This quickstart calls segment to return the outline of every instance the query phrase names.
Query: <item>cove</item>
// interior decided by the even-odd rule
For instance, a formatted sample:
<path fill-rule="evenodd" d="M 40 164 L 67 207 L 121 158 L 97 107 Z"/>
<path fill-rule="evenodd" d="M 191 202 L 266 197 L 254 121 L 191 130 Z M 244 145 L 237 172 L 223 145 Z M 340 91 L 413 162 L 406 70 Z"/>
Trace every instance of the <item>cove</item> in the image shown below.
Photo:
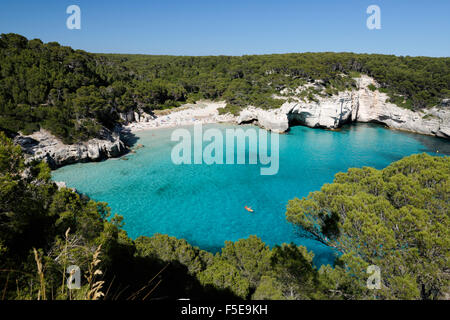
<path fill-rule="evenodd" d="M 173 128 L 143 131 L 136 133 L 137 143 L 145 146 L 121 159 L 110 159 L 104 162 L 77 164 L 63 167 L 53 172 L 51 177 L 56 181 L 65 181 L 68 187 L 73 187 L 95 200 L 108 202 L 113 212 L 124 216 L 125 229 L 132 239 L 142 235 L 148 236 L 159 233 L 186 239 L 191 244 L 212 252 L 218 252 L 226 240 L 235 241 L 255 234 L 270 246 L 292 242 L 305 246 L 315 254 L 315 264 L 332 263 L 331 251 L 320 243 L 299 237 L 294 227 L 285 220 L 285 211 L 288 200 L 297 197 L 301 198 L 320 188 L 325 183 L 331 183 L 335 174 L 353 167 L 371 166 L 380 169 L 408 155 L 425 152 L 432 154 L 450 154 L 450 144 L 447 140 L 386 129 L 378 125 L 358 124 L 343 127 L 340 131 L 329 131 L 298 126 L 279 136 L 279 172 L 274 175 L 260 175 L 260 165 L 244 164 L 240 165 L 172 164 L 171 151 L 176 142 L 172 142 L 170 138 Z M 223 130 L 237 126 L 216 124 L 205 126 Z M 253 213 L 246 211 L 244 205 L 254 209 Z M 244 128 L 253 126 L 239 126 Z"/>

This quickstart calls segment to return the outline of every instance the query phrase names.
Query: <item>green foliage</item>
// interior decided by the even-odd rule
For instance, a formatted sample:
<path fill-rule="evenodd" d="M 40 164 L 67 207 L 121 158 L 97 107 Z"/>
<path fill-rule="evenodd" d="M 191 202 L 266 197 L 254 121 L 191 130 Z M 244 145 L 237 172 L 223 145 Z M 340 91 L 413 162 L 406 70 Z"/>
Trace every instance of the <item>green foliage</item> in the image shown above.
<path fill-rule="evenodd" d="M 171 262 L 175 261 L 187 267 L 191 274 L 196 274 L 206 268 L 213 261 L 213 257 L 211 253 L 199 249 L 190 245 L 183 239 L 179 239 L 160 234 L 156 234 L 150 238 L 141 236 L 135 240 L 136 248 L 136 254 L 141 257 L 149 257 L 158 258 L 164 261 Z"/>
<path fill-rule="evenodd" d="M 113 84 L 118 81 L 131 81 L 131 76 L 125 69 L 102 58 L 87 53 L 80 50 L 76 50 L 53 43 L 44 44 L 39 40 L 29 40 L 17 34 L 1 34 L 0 42 L 0 128 L 27 133 L 37 130 L 41 127 L 48 129 L 66 142 L 72 142 L 85 139 L 97 135 L 100 127 L 103 125 L 111 127 L 114 120 L 113 108 L 123 104 L 124 95 L 113 90 Z"/>
<path fill-rule="evenodd" d="M 240 274 L 237 268 L 228 262 L 222 259 L 215 259 L 214 263 L 205 270 L 201 272 L 198 276 L 200 283 L 205 286 L 212 286 L 213 288 L 226 289 L 231 290 L 237 297 L 245 298 L 249 295 L 250 285 L 249 281 Z"/>
<path fill-rule="evenodd" d="M 52 297 L 56 299 L 66 299 L 87 296 L 80 292 L 87 289 L 85 280 L 82 284 L 84 289 L 79 292 L 69 292 L 65 284 L 65 268 L 73 264 L 78 265 L 82 270 L 87 271 L 97 247 L 102 244 L 101 268 L 114 270 L 120 262 L 114 254 L 121 248 L 120 256 L 127 257 L 126 250 L 132 251 L 133 244 L 120 227 L 121 218 L 115 216 L 107 220 L 110 215 L 110 210 L 105 203 L 95 202 L 68 189 L 64 188 L 59 190 L 50 180 L 50 170 L 45 163 L 24 163 L 20 147 L 16 147 L 0 130 L 0 282 L 5 284 L 3 291 L 6 299 L 36 299 L 36 297 Z M 39 287 L 40 277 L 36 276 L 36 263 L 32 248 L 37 248 L 45 276 L 44 285 L 46 293 L 41 292 L 43 287 Z M 120 286 L 121 279 L 116 279 Z"/>
<path fill-rule="evenodd" d="M 251 286 L 256 287 L 260 280 L 262 275 L 267 272 L 270 268 L 271 251 L 267 245 L 261 241 L 261 239 L 255 236 L 250 236 L 249 238 L 240 240 L 236 242 L 225 241 L 225 248 L 222 248 L 221 257 L 236 267 L 239 271 L 249 282 Z"/>
<path fill-rule="evenodd" d="M 284 298 L 289 299 L 310 299 L 315 297 L 318 285 L 317 272 L 312 262 L 313 257 L 313 253 L 308 252 L 306 248 L 301 246 L 300 247 L 293 244 L 284 244 L 281 246 L 277 246 L 273 249 L 272 258 L 272 276 L 276 279 Z"/>
<path fill-rule="evenodd" d="M 442 297 L 449 288 L 449 280 L 447 275 L 450 241 L 449 199 L 450 191 L 450 157 L 434 157 L 424 154 L 407 157 L 381 170 L 371 168 L 351 169 L 346 173 L 337 173 L 334 183 L 324 185 L 321 190 L 310 194 L 307 198 L 290 200 L 286 214 L 289 221 L 299 226 L 304 234 L 333 248 L 341 253 L 338 264 L 342 266 L 333 270 L 323 270 L 326 278 L 338 279 L 342 286 L 334 289 L 338 292 L 344 292 L 349 298 L 408 299 L 434 299 Z M 370 265 L 378 265 L 382 271 L 382 289 L 374 292 L 366 288 L 366 268 Z"/>
<path fill-rule="evenodd" d="M 50 171 L 45 163 L 24 163 L 21 151 L 0 130 L 0 279 L 6 299 L 34 299 L 45 296 L 55 299 L 81 299 L 87 296 L 92 285 L 83 277 L 81 290 L 76 292 L 67 290 L 65 269 L 70 265 L 77 265 L 84 271 L 92 269 L 92 260 L 99 260 L 97 269 L 106 271 L 100 276 L 109 286 L 104 299 L 146 298 L 151 292 L 158 297 L 193 297 L 259 299 L 440 299 L 448 296 L 449 285 L 448 268 L 450 237 L 449 233 L 450 157 L 434 157 L 424 154 L 407 157 L 380 171 L 372 168 L 352 169 L 336 175 L 334 183 L 324 185 L 321 190 L 310 194 L 307 198 L 290 200 L 287 211 L 287 219 L 296 225 L 304 235 L 335 249 L 339 254 L 333 266 L 322 266 L 318 271 L 313 262 L 313 254 L 304 247 L 291 244 L 284 244 L 271 249 L 255 235 L 235 242 L 226 242 L 220 253 L 213 255 L 189 244 L 185 240 L 158 234 L 151 237 L 140 237 L 133 242 L 122 228 L 123 218 L 112 214 L 106 203 L 96 202 L 65 188 L 59 190 L 50 180 Z M 370 290 L 365 286 L 369 275 L 365 272 L 370 264 L 381 268 L 381 290 Z M 34 247 L 43 266 L 38 274 Z"/>
<path fill-rule="evenodd" d="M 282 291 L 281 286 L 275 279 L 269 276 L 262 276 L 259 285 L 252 296 L 252 300 L 284 300 L 285 298 Z"/>
<path fill-rule="evenodd" d="M 45 44 L 38 39 L 30 40 L 16 34 L 1 34 L 0 39 L 0 129 L 28 134 L 41 128 L 47 129 L 67 143 L 71 143 L 97 136 L 103 126 L 111 129 L 122 122 L 119 114 L 131 111 L 166 109 L 202 99 L 225 100 L 228 105 L 219 112 L 238 114 L 242 108 L 251 105 L 265 109 L 278 108 L 285 100 L 274 98 L 283 88 L 292 93 L 300 86 L 309 85 L 295 95 L 304 100 L 316 101 L 319 96 L 327 96 L 355 87 L 354 78 L 361 74 L 367 74 L 375 78 L 381 85 L 379 90 L 388 94 L 391 101 L 403 107 L 415 110 L 440 104 L 441 99 L 450 98 L 450 58 L 404 57 L 346 53 L 315 53 L 259 55 L 237 57 L 225 56 L 192 57 L 184 56 L 116 55 L 92 54 L 60 45 L 54 42 Z"/>
<path fill-rule="evenodd" d="M 284 100 L 271 98 L 273 94 L 279 94 L 282 89 L 294 90 L 300 86 L 321 82 L 322 93 L 311 87 L 298 95 L 314 101 L 315 95 L 332 94 L 355 87 L 354 79 L 363 74 L 367 74 L 375 78 L 381 86 L 379 90 L 388 94 L 393 102 L 410 109 L 419 109 L 439 104 L 442 99 L 449 98 L 450 79 L 449 74 L 450 58 L 407 57 L 387 55 L 371 54 L 336 53 L 326 52 L 322 53 L 281 54 L 234 57 L 227 56 L 189 57 L 134 55 L 106 55 L 111 59 L 135 72 L 148 81 L 160 79 L 182 86 L 191 102 L 200 99 L 225 99 L 228 105 L 220 112 L 237 114 L 244 107 L 251 105 L 263 108 L 277 108 Z"/>
<path fill-rule="evenodd" d="M 12 141 L 6 137 L 4 132 L 0 131 L 0 171 L 2 174 L 2 176 L 10 175 L 14 174 L 15 175 L 22 170 L 24 165 L 20 146 L 14 145 Z"/>

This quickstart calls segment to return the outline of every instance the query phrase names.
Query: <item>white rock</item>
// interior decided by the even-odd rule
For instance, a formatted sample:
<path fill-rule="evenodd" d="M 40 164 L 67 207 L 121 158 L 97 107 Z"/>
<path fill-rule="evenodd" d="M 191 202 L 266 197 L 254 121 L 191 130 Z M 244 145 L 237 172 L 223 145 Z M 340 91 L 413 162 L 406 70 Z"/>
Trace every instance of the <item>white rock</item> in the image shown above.
<path fill-rule="evenodd" d="M 21 146 L 25 154 L 26 161 L 39 160 L 43 160 L 49 163 L 52 168 L 56 168 L 70 163 L 89 161 L 97 161 L 105 158 L 116 157 L 122 154 L 126 149 L 125 145 L 120 139 L 118 135 L 114 135 L 110 131 L 103 129 L 101 133 L 102 139 L 91 139 L 88 141 L 70 145 L 65 144 L 46 130 L 41 130 L 32 134 L 27 136 L 19 135 L 14 139 L 15 143 Z"/>
<path fill-rule="evenodd" d="M 266 129 L 276 132 L 284 132 L 293 124 L 297 124 L 312 127 L 335 129 L 349 122 L 372 122 L 381 123 L 391 128 L 447 138 L 450 138 L 450 109 L 446 107 L 445 100 L 440 108 L 435 107 L 418 112 L 413 111 L 399 107 L 394 104 L 386 102 L 389 96 L 376 90 L 372 91 L 367 87 L 371 84 L 378 88 L 379 86 L 371 77 L 363 75 L 357 79 L 358 88 L 351 91 L 340 92 L 330 97 L 318 97 L 318 102 L 305 102 L 298 100 L 291 102 L 286 101 L 279 109 L 263 110 L 250 106 L 244 109 L 236 119 L 237 124 L 253 122 Z"/>

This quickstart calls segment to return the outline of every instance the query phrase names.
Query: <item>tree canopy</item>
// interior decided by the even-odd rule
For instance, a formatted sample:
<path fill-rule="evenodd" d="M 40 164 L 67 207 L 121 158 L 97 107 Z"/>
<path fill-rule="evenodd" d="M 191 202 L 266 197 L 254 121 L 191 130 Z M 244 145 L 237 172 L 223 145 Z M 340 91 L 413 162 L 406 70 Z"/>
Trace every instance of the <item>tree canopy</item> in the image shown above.
<path fill-rule="evenodd" d="M 255 235 L 235 242 L 226 242 L 222 250 L 214 255 L 191 245 L 185 240 L 158 234 L 132 240 L 123 229 L 123 217 L 111 214 L 108 204 L 94 201 L 67 188 L 58 189 L 51 179 L 47 164 L 38 162 L 25 163 L 20 147 L 14 145 L 3 131 L 30 133 L 41 128 L 47 129 L 68 143 L 95 137 L 103 127 L 112 128 L 121 123 L 120 113 L 169 108 L 201 99 L 225 99 L 228 105 L 221 112 L 237 112 L 248 104 L 264 108 L 278 107 L 283 101 L 272 97 L 284 89 L 292 91 L 300 86 L 307 88 L 297 93 L 301 99 L 314 99 L 314 95 L 329 95 L 355 87 L 354 78 L 363 72 L 375 78 L 382 87 L 369 89 L 385 91 L 395 104 L 415 110 L 437 105 L 450 94 L 450 58 L 403 57 L 346 53 L 307 53 L 232 57 L 228 56 L 190 57 L 92 54 L 36 39 L 30 40 L 16 34 L 1 34 L 0 39 L 0 283 L 4 284 L 3 295 L 9 299 L 53 298 L 60 299 L 103 297 L 109 299 L 129 297 L 146 299 L 151 292 L 159 297 L 228 297 L 248 299 L 441 299 L 449 296 L 449 234 L 450 158 L 414 155 L 394 163 L 382 170 L 371 168 L 355 168 L 336 175 L 334 182 L 302 199 L 290 200 L 286 214 L 288 221 L 298 226 L 300 234 L 334 248 L 337 254 L 335 265 L 318 267 L 313 264 L 314 254 L 301 245 L 283 244 L 271 248 Z M 73 292 L 65 288 L 66 267 L 75 263 L 86 273 L 81 291 Z M 381 269 L 381 290 L 370 290 L 367 286 L 367 267 L 373 265 Z M 305 84 L 320 84 L 321 90 Z M 102 289 L 103 282 L 109 284 L 108 291 Z"/>
<path fill-rule="evenodd" d="M 201 99 L 226 100 L 227 106 L 221 110 L 222 113 L 231 112 L 236 114 L 244 107 L 251 105 L 266 109 L 279 107 L 284 100 L 274 98 L 274 94 L 280 95 L 280 90 L 287 90 L 288 96 L 294 94 L 303 100 L 314 100 L 318 96 L 332 95 L 355 86 L 353 78 L 363 73 L 374 77 L 381 85 L 379 90 L 387 93 L 391 101 L 403 107 L 415 110 L 440 104 L 442 99 L 450 98 L 450 58 L 400 57 L 389 55 L 342 53 L 302 53 L 240 56 L 208 56 L 202 57 L 106 54 L 93 54 L 63 46 L 55 42 L 45 44 L 39 39 L 28 40 L 22 36 L 10 33 L 0 35 L 0 128 L 14 132 L 30 133 L 41 128 L 47 129 L 67 143 L 71 143 L 97 136 L 103 126 L 111 129 L 122 122 L 120 113 L 171 108 Z M 299 86 L 303 86 L 301 92 L 294 92 Z"/>
<path fill-rule="evenodd" d="M 335 264 L 318 267 L 313 262 L 314 254 L 301 245 L 283 244 L 270 248 L 257 235 L 233 242 L 227 241 L 221 251 L 214 255 L 191 245 L 186 240 L 159 234 L 130 239 L 123 229 L 123 217 L 111 213 L 106 203 L 97 202 L 66 188 L 59 189 L 50 180 L 50 171 L 47 164 L 40 162 L 24 163 L 22 151 L 0 130 L 0 284 L 6 299 L 140 299 L 170 297 L 254 299 L 440 299 L 449 296 L 449 233 L 450 157 L 434 157 L 424 154 L 407 157 L 381 170 L 371 168 L 353 169 L 336 175 L 334 183 L 324 185 L 320 191 L 312 192 L 307 198 L 290 200 L 287 211 L 287 219 L 299 227 L 301 234 L 321 242 L 335 249 L 337 254 Z M 68 290 L 65 284 L 68 265 L 79 265 L 83 275 L 81 290 Z M 381 290 L 367 289 L 368 265 L 377 265 L 381 271 Z"/>
<path fill-rule="evenodd" d="M 420 154 L 404 158 L 381 170 L 371 168 L 351 169 L 346 173 L 338 173 L 333 183 L 324 185 L 320 191 L 312 192 L 307 198 L 290 200 L 286 214 L 289 221 L 300 227 L 301 233 L 336 249 L 340 254 L 335 270 L 325 269 L 321 271 L 334 282 L 335 290 L 350 298 L 363 298 L 436 299 L 448 293 L 449 288 L 450 208 L 450 157 L 433 157 L 426 154 Z M 354 278 L 365 279 L 366 269 L 370 265 L 377 265 L 381 270 L 381 289 L 373 291 L 367 289 L 365 281 L 354 281 Z"/>

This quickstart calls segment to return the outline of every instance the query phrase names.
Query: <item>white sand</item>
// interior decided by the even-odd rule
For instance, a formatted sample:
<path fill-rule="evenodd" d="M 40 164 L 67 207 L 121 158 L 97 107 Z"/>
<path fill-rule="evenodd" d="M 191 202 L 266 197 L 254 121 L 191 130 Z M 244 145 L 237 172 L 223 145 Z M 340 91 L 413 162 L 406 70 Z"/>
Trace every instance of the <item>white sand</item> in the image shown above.
<path fill-rule="evenodd" d="M 235 121 L 235 117 L 229 114 L 225 115 L 220 115 L 217 109 L 225 106 L 227 102 L 198 102 L 195 104 L 191 104 L 183 105 L 183 110 L 177 111 L 174 108 L 174 111 L 167 115 L 158 116 L 154 119 L 144 122 L 133 122 L 123 127 L 123 129 L 132 132 L 161 128 L 166 128 L 179 126 L 192 125 L 198 123 L 207 124 L 207 123 L 230 122 Z"/>

